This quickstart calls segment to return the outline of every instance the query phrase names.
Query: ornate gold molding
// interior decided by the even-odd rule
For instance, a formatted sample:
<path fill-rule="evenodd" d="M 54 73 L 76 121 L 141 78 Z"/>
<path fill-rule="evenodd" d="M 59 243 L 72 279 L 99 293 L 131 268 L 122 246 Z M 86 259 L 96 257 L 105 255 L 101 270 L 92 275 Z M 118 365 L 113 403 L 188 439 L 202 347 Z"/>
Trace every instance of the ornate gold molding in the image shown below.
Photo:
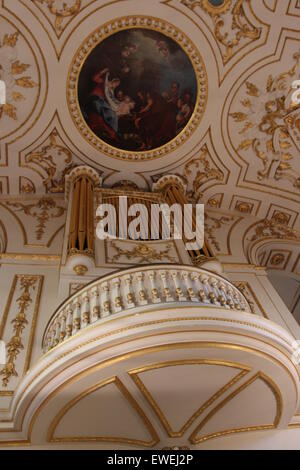
<path fill-rule="evenodd" d="M 65 405 L 55 417 L 50 426 L 47 435 L 47 441 L 52 443 L 61 442 L 115 442 L 147 447 L 152 447 L 160 441 L 159 437 L 153 426 L 140 406 L 122 382 L 118 377 L 113 377 L 94 385 L 80 394 Z M 114 384 L 118 389 L 129 404 L 131 409 L 133 409 L 141 419 L 146 429 L 151 437 L 151 441 L 146 441 L 121 437 L 97 436 L 85 436 L 55 437 L 55 430 L 63 418 L 72 407 L 73 407 L 81 400 L 92 393 L 110 384 Z"/>
<path fill-rule="evenodd" d="M 65 208 L 57 204 L 56 200 L 49 197 L 44 197 L 40 199 L 39 198 L 38 202 L 31 204 L 24 204 L 20 202 L 11 202 L 7 201 L 5 205 L 12 207 L 17 211 L 23 211 L 25 215 L 33 217 L 37 220 L 36 235 L 37 240 L 42 240 L 43 236 L 45 232 L 46 225 L 49 220 L 55 218 L 61 218 L 65 211 Z"/>
<path fill-rule="evenodd" d="M 48 9 L 51 14 L 55 17 L 54 27 L 58 38 L 63 31 L 64 29 L 64 22 L 67 18 L 74 17 L 80 12 L 81 8 L 81 0 L 64 0 L 63 2 L 56 0 L 32 0 L 36 5 L 40 4 L 41 6 L 45 5 Z"/>
<path fill-rule="evenodd" d="M 190 348 L 203 347 L 213 347 L 214 345 L 218 348 L 239 349 L 242 351 L 253 352 L 258 353 L 283 367 L 289 375 L 293 382 L 297 394 L 297 384 L 293 376 L 284 364 L 283 362 L 276 359 L 271 355 L 267 353 L 263 353 L 254 348 L 239 346 L 238 347 L 227 343 L 206 343 L 172 343 L 172 345 L 168 345 L 148 348 L 147 351 L 151 352 L 159 350 L 174 349 L 175 345 L 181 348 L 186 347 Z M 148 322 L 141 325 L 134 325 L 129 327 L 116 330 L 108 334 L 104 334 L 94 339 L 93 342 L 99 342 L 103 338 L 137 328 L 151 324 L 167 323 L 170 321 L 182 321 L 189 320 L 193 321 L 199 319 L 199 317 L 188 317 L 184 317 L 166 320 Z M 30 443 L 32 430 L 35 421 L 40 411 L 52 397 L 54 395 L 58 392 L 56 391 L 47 397 L 45 401 L 36 412 L 31 421 L 30 425 L 28 438 L 25 442 Z M 32 379 L 19 398 L 19 402 L 26 392 L 29 386 L 39 377 L 41 373 L 37 373 Z M 66 353 L 63 353 L 49 363 L 48 367 L 52 366 L 61 359 L 66 357 Z M 72 353 L 90 343 L 90 339 L 89 341 L 80 343 L 80 345 L 72 349 L 69 353 Z M 145 353 L 145 350 L 127 354 L 126 357 L 139 356 Z M 233 320 L 228 320 L 229 322 L 251 326 L 250 322 L 245 322 Z M 219 318 L 201 317 L 202 320 L 219 320 Z M 235 333 L 239 336 L 249 338 L 253 338 L 252 336 L 239 333 Z M 258 327 L 259 330 L 272 332 L 262 327 Z M 122 354 L 118 359 L 118 361 L 126 359 Z M 103 366 L 98 364 L 97 366 L 93 366 L 92 369 L 98 368 Z M 153 334 L 142 337 L 145 339 L 153 336 Z M 197 330 L 184 330 L 184 332 L 194 332 Z M 109 360 L 104 363 L 109 365 L 113 360 Z M 218 331 L 220 334 L 220 330 L 208 330 L 206 331 L 214 332 Z M 285 343 L 286 343 L 286 339 L 277 335 Z M 11 440 L 11 446 L 18 442 Z M 69 379 L 69 382 L 77 379 L 77 377 Z M 295 370 L 299 378 L 299 375 L 297 368 Z M 6 443 L 1 441 L 0 446 Z M 178 334 L 178 332 L 176 331 L 172 333 Z M 123 318 L 132 317 L 131 315 Z M 167 311 L 171 309 L 163 309 Z M 122 340 L 119 344 L 123 344 Z M 265 340 L 264 343 L 269 344 Z M 289 360 L 291 358 L 286 355 Z M 258 325 L 251 325 L 256 327 Z M 278 349 L 281 353 L 283 351 Z M 108 323 L 112 321 L 111 319 Z"/>
<path fill-rule="evenodd" d="M 242 48 L 244 40 L 246 39 L 248 44 L 261 38 L 262 28 L 254 25 L 248 17 L 245 8 L 245 0 L 224 0 L 222 4 L 218 6 L 214 5 L 208 0 L 181 0 L 182 3 L 193 11 L 198 7 L 202 9 L 211 18 L 214 37 L 219 44 L 224 64 L 226 64 L 233 56 L 236 51 Z M 248 0 L 248 5 L 251 2 Z"/>
<path fill-rule="evenodd" d="M 243 432 L 256 431 L 260 430 L 275 429 L 278 425 L 281 418 L 283 406 L 283 401 L 281 393 L 278 387 L 271 379 L 261 372 L 258 372 L 238 388 L 229 395 L 213 409 L 211 410 L 196 428 L 190 436 L 189 440 L 193 445 L 198 444 L 213 438 L 219 437 L 225 435 Z M 257 425 L 239 428 L 228 429 L 202 436 L 198 436 L 199 432 L 214 415 L 239 394 L 257 380 L 261 380 L 265 382 L 274 395 L 276 402 L 276 415 L 272 424 Z"/>
<path fill-rule="evenodd" d="M 55 261 L 59 262 L 61 260 L 61 256 L 59 255 L 50 255 L 22 253 L 12 253 L 9 252 L 5 253 L 0 253 L 0 260 L 4 260 L 23 261 L 41 261 L 45 262 L 50 261 Z"/>
<path fill-rule="evenodd" d="M 262 314 L 264 318 L 269 318 L 268 317 L 264 309 L 259 301 L 250 284 L 246 281 L 232 281 L 233 284 L 242 292 L 249 304 L 251 311 L 253 314 L 257 314 L 261 313 Z"/>
<path fill-rule="evenodd" d="M 12 320 L 13 328 L 13 335 L 7 343 L 8 360 L 0 372 L 3 388 L 7 386 L 12 377 L 18 377 L 18 373 L 16 369 L 16 361 L 20 353 L 24 348 L 22 337 L 23 332 L 27 325 L 31 323 L 30 333 L 27 348 L 26 356 L 24 360 L 24 372 L 28 370 L 30 363 L 32 345 L 38 312 L 41 292 L 43 281 L 43 276 L 31 275 L 16 275 L 13 282 L 0 328 L 0 337 L 3 337 L 7 319 L 11 309 L 13 297 L 18 286 L 20 286 L 20 296 L 16 300 L 18 312 Z M 30 323 L 28 316 L 28 311 L 33 301 L 32 295 L 35 291 L 35 305 L 33 315 Z"/>
<path fill-rule="evenodd" d="M 232 221 L 234 221 L 234 217 L 228 217 L 224 216 L 218 217 L 213 217 L 213 216 L 206 213 L 205 216 L 205 231 L 207 238 L 217 251 L 220 252 L 221 248 L 220 249 L 220 244 L 217 239 L 215 233 L 217 230 L 221 229 L 223 225 L 228 223 Z"/>
<path fill-rule="evenodd" d="M 43 179 L 43 184 L 47 192 L 54 193 L 63 193 L 65 186 L 65 176 L 74 166 L 72 153 L 63 143 L 58 141 L 59 137 L 58 131 L 55 127 L 39 151 L 38 149 L 32 151 L 25 156 L 25 167 L 30 168 L 39 173 Z M 61 159 L 63 159 L 64 168 L 60 174 L 58 174 L 58 165 Z"/>
<path fill-rule="evenodd" d="M 251 369 L 238 363 L 235 363 L 222 360 L 202 359 L 185 359 L 187 360 L 171 361 L 164 363 L 159 363 L 129 371 L 128 373 L 159 419 L 163 426 L 169 437 L 182 437 L 186 431 L 190 428 L 195 421 L 206 409 L 246 375 L 248 374 Z M 139 374 L 149 371 L 172 366 L 179 366 L 181 365 L 216 365 L 238 369 L 241 371 L 236 375 L 209 398 L 194 412 L 178 431 L 174 431 L 168 421 L 165 415 L 139 376 Z"/>
<path fill-rule="evenodd" d="M 235 107 L 236 111 L 229 114 L 236 126 L 241 126 L 238 134 L 242 136 L 239 144 L 233 145 L 242 156 L 251 151 L 261 163 L 261 167 L 257 172 L 257 179 L 260 181 L 271 178 L 275 180 L 280 180 L 284 179 L 291 182 L 295 188 L 300 189 L 300 174 L 295 164 L 295 154 L 298 154 L 300 146 L 300 109 L 288 109 L 286 101 L 291 80 L 296 77 L 300 64 L 300 50 L 293 55 L 293 64 L 289 69 L 274 76 L 270 73 L 267 77 L 264 89 L 252 81 L 246 81 L 243 88 L 244 92 L 243 97 L 240 101 L 242 108 Z M 261 104 L 263 102 L 263 111 Z"/>
<path fill-rule="evenodd" d="M 223 182 L 224 178 L 224 173 L 216 166 L 212 167 L 211 158 L 209 158 L 209 152 L 206 144 L 200 149 L 200 156 L 196 157 L 192 159 L 185 165 L 183 173 L 185 180 L 188 181 L 192 175 L 193 180 L 192 183 L 192 190 L 187 193 L 189 200 L 196 202 L 203 197 L 203 193 L 201 191 L 201 186 L 205 183 L 210 180 L 215 180 L 216 184 Z"/>
<path fill-rule="evenodd" d="M 175 246 L 171 243 L 167 244 L 165 248 L 159 251 L 148 244 L 143 242 L 138 243 L 130 250 L 124 249 L 117 245 L 116 242 L 111 242 L 110 245 L 117 253 L 111 257 L 108 258 L 108 262 L 116 263 L 123 255 L 129 260 L 134 260 L 135 263 L 153 262 L 158 261 L 162 261 L 167 259 L 170 263 L 175 263 L 179 261 L 173 257 L 169 254 L 171 249 Z"/>
<path fill-rule="evenodd" d="M 250 239 L 248 239 L 252 242 L 261 239 L 270 239 L 268 238 L 282 239 L 300 241 L 300 231 L 292 228 L 286 225 L 281 224 L 277 223 L 275 219 L 263 219 L 265 220 L 259 222 L 259 223 L 255 224 L 254 233 Z"/>

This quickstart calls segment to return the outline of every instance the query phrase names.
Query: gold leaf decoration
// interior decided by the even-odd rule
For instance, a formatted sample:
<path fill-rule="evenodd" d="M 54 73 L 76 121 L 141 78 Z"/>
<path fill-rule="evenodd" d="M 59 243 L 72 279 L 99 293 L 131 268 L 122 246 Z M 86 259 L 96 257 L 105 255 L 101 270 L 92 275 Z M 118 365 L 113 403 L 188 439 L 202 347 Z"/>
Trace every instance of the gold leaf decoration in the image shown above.
<path fill-rule="evenodd" d="M 228 217 L 222 216 L 218 218 L 213 216 L 206 213 L 205 216 L 205 232 L 208 239 L 218 252 L 221 250 L 220 245 L 215 233 L 217 230 L 221 229 L 223 225 L 225 225 L 234 220 L 234 218 L 232 217 Z"/>
<path fill-rule="evenodd" d="M 16 61 L 12 63 L 11 70 L 13 75 L 17 75 L 22 73 L 27 70 L 30 66 L 29 64 L 24 64 L 19 62 L 21 61 L 17 60 Z"/>
<path fill-rule="evenodd" d="M 19 87 L 27 89 L 31 89 L 38 86 L 32 78 L 28 75 L 24 76 L 20 76 L 31 67 L 29 64 L 22 63 L 19 59 L 10 59 L 11 55 L 10 51 L 7 55 L 8 59 L 4 67 L 3 62 L 0 66 L 2 72 L 3 78 L 11 86 L 7 90 L 7 102 L 3 105 L 0 106 L 0 119 L 5 116 L 16 121 L 18 120 L 18 109 L 13 103 L 19 102 L 27 98 L 15 88 Z M 19 39 L 19 33 L 17 32 L 11 34 L 5 34 L 3 40 L 0 39 L 0 48 L 15 48 Z M 6 55 L 6 51 L 4 50 L 4 58 Z"/>
<path fill-rule="evenodd" d="M 21 292 L 20 296 L 17 300 L 18 306 L 18 311 L 15 317 L 12 321 L 13 327 L 13 335 L 6 346 L 8 355 L 8 359 L 2 370 L 0 372 L 0 376 L 2 376 L 2 384 L 6 388 L 11 378 L 18 376 L 15 365 L 17 357 L 24 348 L 22 341 L 22 333 L 28 323 L 28 320 L 26 314 L 29 307 L 32 302 L 31 293 L 35 288 L 38 278 L 37 276 L 21 275 L 20 280 Z"/>
<path fill-rule="evenodd" d="M 182 0 L 180 2 L 195 12 L 199 7 L 211 18 L 213 31 L 215 37 L 220 46 L 224 63 L 227 63 L 233 56 L 234 52 L 241 48 L 244 43 L 258 40 L 261 37 L 262 29 L 252 24 L 245 11 L 245 0 L 225 0 L 219 5 L 214 5 L 208 0 Z"/>
<path fill-rule="evenodd" d="M 252 83 L 248 81 L 246 82 L 247 94 L 254 97 L 258 97 L 259 95 L 259 90 L 257 86 Z"/>
<path fill-rule="evenodd" d="M 113 257 L 108 260 L 113 263 L 118 261 L 124 255 L 126 259 L 130 260 L 134 259 L 136 263 L 160 261 L 167 259 L 170 263 L 174 263 L 178 261 L 174 257 L 169 254 L 171 249 L 173 248 L 173 244 L 168 244 L 165 249 L 159 251 L 146 243 L 140 242 L 130 250 L 123 249 L 114 242 L 111 242 L 110 245 L 117 253 Z"/>
<path fill-rule="evenodd" d="M 23 77 L 22 77 L 15 80 L 16 85 L 17 85 L 23 88 L 32 88 L 38 85 L 29 77 L 27 76 Z"/>
<path fill-rule="evenodd" d="M 20 101 L 25 100 L 25 98 L 23 94 L 19 92 L 14 91 L 12 95 L 13 96 L 13 100 L 16 101 Z"/>
<path fill-rule="evenodd" d="M 43 179 L 43 184 L 45 187 L 47 192 L 54 193 L 64 193 L 64 183 L 66 174 L 74 167 L 72 153 L 68 148 L 58 141 L 58 133 L 55 127 L 48 138 L 49 142 L 45 145 L 43 145 L 41 149 L 33 151 L 26 155 L 25 159 L 26 167 L 29 167 L 33 169 L 38 168 L 40 175 L 40 170 L 42 171 Z M 64 168 L 59 175 L 58 164 L 60 159 L 63 159 L 63 164 Z"/>
<path fill-rule="evenodd" d="M 17 32 L 16 32 L 12 34 L 5 34 L 2 45 L 5 46 L 13 47 L 13 49 L 16 45 L 19 37 L 19 33 Z"/>
<path fill-rule="evenodd" d="M 236 123 L 237 122 L 241 122 L 246 120 L 247 118 L 247 114 L 240 112 L 236 112 L 229 115 L 232 116 Z"/>
<path fill-rule="evenodd" d="M 64 214 L 65 208 L 56 204 L 58 203 L 53 199 L 48 197 L 45 197 L 40 199 L 37 203 L 32 204 L 28 204 L 8 202 L 6 204 L 9 206 L 14 208 L 18 211 L 23 211 L 26 215 L 37 219 L 37 223 L 36 234 L 37 240 L 41 240 L 45 232 L 46 225 L 48 221 L 52 218 L 59 218 Z"/>
<path fill-rule="evenodd" d="M 62 32 L 63 28 L 63 23 L 66 18 L 76 16 L 79 12 L 81 8 L 81 0 L 66 0 L 62 2 L 61 0 L 33 0 L 34 3 L 42 5 L 46 5 L 51 14 L 55 16 L 54 26 L 58 35 Z"/>
<path fill-rule="evenodd" d="M 247 150 L 252 146 L 253 140 L 249 139 L 247 140 L 243 140 L 240 144 L 238 148 L 238 150 Z"/>
<path fill-rule="evenodd" d="M 295 52 L 292 57 L 294 62 L 290 69 L 275 75 L 271 74 L 267 75 L 265 87 L 266 92 L 262 93 L 258 85 L 252 81 L 246 81 L 243 89 L 245 94 L 254 98 L 250 101 L 247 97 L 239 101 L 249 112 L 243 112 L 238 109 L 228 113 L 233 122 L 241 127 L 237 134 L 244 137 L 237 145 L 237 152 L 249 152 L 249 158 L 254 154 L 261 162 L 262 168 L 258 168 L 257 173 L 258 180 L 273 178 L 277 180 L 284 179 L 290 181 L 297 190 L 300 186 L 300 174 L 294 166 L 294 160 L 299 151 L 295 147 L 295 142 L 300 141 L 300 128 L 295 114 L 297 110 L 286 109 L 286 98 L 288 91 L 290 78 L 298 75 L 300 71 L 300 52 Z M 294 139 L 290 132 L 294 131 Z"/>
<path fill-rule="evenodd" d="M 17 120 L 17 116 L 16 112 L 17 110 L 15 106 L 8 103 L 2 106 L 3 112 L 6 115 L 11 118 L 15 120 Z"/>
<path fill-rule="evenodd" d="M 192 190 L 187 192 L 188 199 L 191 201 L 196 202 L 200 199 L 202 195 L 201 191 L 201 187 L 205 182 L 210 180 L 223 181 L 224 177 L 223 172 L 219 169 L 212 166 L 211 160 L 208 149 L 206 145 L 201 148 L 201 152 L 200 156 L 194 158 L 188 162 L 185 166 L 183 175 L 184 179 L 188 181 L 188 177 L 195 174 L 192 184 Z"/>

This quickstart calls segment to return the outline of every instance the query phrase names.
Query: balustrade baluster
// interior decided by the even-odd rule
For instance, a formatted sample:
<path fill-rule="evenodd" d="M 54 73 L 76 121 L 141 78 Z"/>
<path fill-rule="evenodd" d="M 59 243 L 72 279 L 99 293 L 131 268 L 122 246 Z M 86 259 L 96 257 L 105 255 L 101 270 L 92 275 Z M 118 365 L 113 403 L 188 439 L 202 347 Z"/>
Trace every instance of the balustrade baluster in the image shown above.
<path fill-rule="evenodd" d="M 166 301 L 169 302 L 174 302 L 174 299 L 171 293 L 170 287 L 168 281 L 167 272 L 165 271 L 160 271 L 160 276 L 162 280 L 163 286 L 163 293 Z"/>
<path fill-rule="evenodd" d="M 73 334 L 77 333 L 81 328 L 81 306 L 79 300 L 79 298 L 77 298 L 74 303 L 73 314 Z"/>
<path fill-rule="evenodd" d="M 99 295 L 98 287 L 95 287 L 92 291 L 91 305 L 92 317 L 92 322 L 94 322 L 101 318 L 100 308 Z"/>
<path fill-rule="evenodd" d="M 117 278 L 112 281 L 113 288 L 112 293 L 113 291 L 113 301 L 114 309 L 115 313 L 122 311 L 122 304 L 120 287 L 121 283 L 119 278 Z"/>
<path fill-rule="evenodd" d="M 124 281 L 124 287 L 125 295 L 127 306 L 128 308 L 132 308 L 135 307 L 135 299 L 134 294 L 132 288 L 132 276 L 130 275 L 128 275 L 123 277 Z"/>
<path fill-rule="evenodd" d="M 144 284 L 144 275 L 142 272 L 138 272 L 135 277 L 137 281 L 138 297 L 139 301 L 139 305 L 147 305 L 148 303 L 146 292 Z"/>
<path fill-rule="evenodd" d="M 66 331 L 66 336 L 67 338 L 72 336 L 73 330 L 73 311 L 70 305 L 67 308 L 67 314 Z"/>
<path fill-rule="evenodd" d="M 177 271 L 171 271 L 171 276 L 173 280 L 175 286 L 175 290 L 176 296 L 180 302 L 185 301 L 187 300 L 183 293 L 180 276 L 178 276 L 179 272 Z"/>
<path fill-rule="evenodd" d="M 150 279 L 151 295 L 152 303 L 157 304 L 157 303 L 161 303 L 161 300 L 157 283 L 157 279 L 155 271 L 151 271 L 148 273 L 149 281 Z"/>
<path fill-rule="evenodd" d="M 101 303 L 102 307 L 101 318 L 104 318 L 110 315 L 111 313 L 110 301 L 109 292 L 109 286 L 108 282 L 104 282 L 101 286 Z"/>
<path fill-rule="evenodd" d="M 81 314 L 81 323 L 82 327 L 85 327 L 89 325 L 90 323 L 90 302 L 88 294 L 86 291 L 82 297 Z"/>

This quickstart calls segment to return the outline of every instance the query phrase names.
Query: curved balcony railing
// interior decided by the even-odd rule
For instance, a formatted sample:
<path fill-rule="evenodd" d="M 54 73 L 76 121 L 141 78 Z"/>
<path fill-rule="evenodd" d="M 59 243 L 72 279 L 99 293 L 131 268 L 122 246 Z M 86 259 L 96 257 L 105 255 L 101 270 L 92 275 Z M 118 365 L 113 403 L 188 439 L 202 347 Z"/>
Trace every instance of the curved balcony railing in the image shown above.
<path fill-rule="evenodd" d="M 43 339 L 43 349 L 45 353 L 90 325 L 102 319 L 118 313 L 130 310 L 138 313 L 148 307 L 159 308 L 167 304 L 190 304 L 202 306 L 212 305 L 235 310 L 251 312 L 248 302 L 240 291 L 232 284 L 221 276 L 205 270 L 191 266 L 173 265 L 152 265 L 118 271 L 94 281 L 80 290 L 65 301 L 57 310 L 48 323 Z"/>

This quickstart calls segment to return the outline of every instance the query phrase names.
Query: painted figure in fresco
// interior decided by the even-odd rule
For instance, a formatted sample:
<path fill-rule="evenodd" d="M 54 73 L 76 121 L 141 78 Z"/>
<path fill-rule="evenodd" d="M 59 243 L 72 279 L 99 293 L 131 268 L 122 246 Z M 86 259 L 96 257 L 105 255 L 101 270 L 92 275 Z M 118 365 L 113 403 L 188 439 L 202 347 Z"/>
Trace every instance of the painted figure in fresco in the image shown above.
<path fill-rule="evenodd" d="M 174 139 L 187 124 L 193 112 L 197 94 L 197 82 L 192 65 L 185 53 L 172 39 L 154 31 L 133 28 L 110 36 L 96 47 L 85 63 L 80 76 L 78 96 L 83 116 L 91 130 L 106 143 L 125 150 L 140 151 L 150 150 L 161 146 Z"/>
<path fill-rule="evenodd" d="M 104 131 L 113 139 L 118 140 L 118 121 L 119 117 L 129 114 L 135 105 L 134 101 L 128 96 L 125 97 L 121 89 L 115 97 L 115 90 L 119 87 L 121 82 L 119 78 L 114 78 L 110 80 L 110 71 L 106 68 L 97 72 L 93 77 L 93 82 L 96 84 L 91 93 L 89 99 L 87 117 L 89 125 L 93 131 Z"/>
<path fill-rule="evenodd" d="M 182 97 L 178 99 L 177 104 L 179 111 L 176 117 L 177 128 L 177 132 L 181 130 L 185 127 L 189 120 L 192 114 L 193 109 L 191 91 L 187 90 Z"/>

